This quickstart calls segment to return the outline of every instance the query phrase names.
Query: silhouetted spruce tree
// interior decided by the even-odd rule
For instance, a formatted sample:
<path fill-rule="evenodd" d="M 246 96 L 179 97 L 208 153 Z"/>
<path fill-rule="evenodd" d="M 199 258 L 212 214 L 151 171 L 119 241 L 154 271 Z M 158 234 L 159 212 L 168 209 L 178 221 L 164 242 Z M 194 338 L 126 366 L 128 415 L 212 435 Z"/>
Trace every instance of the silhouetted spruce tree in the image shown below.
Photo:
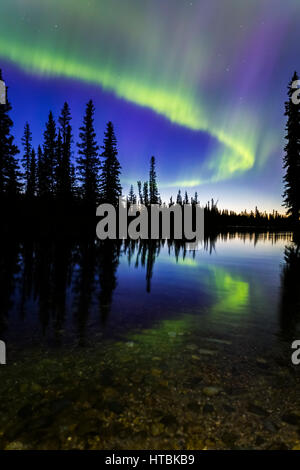
<path fill-rule="evenodd" d="M 102 172 L 100 178 L 100 197 L 101 201 L 114 205 L 118 205 L 118 199 L 122 194 L 122 189 L 120 181 L 121 166 L 117 158 L 118 151 L 117 150 L 117 143 L 112 123 L 108 122 L 104 138 L 104 143 L 102 147 L 103 151 L 101 156 L 105 159 L 102 166 Z"/>
<path fill-rule="evenodd" d="M 65 102 L 61 111 L 61 115 L 59 117 L 58 121 L 60 126 L 60 130 L 61 130 L 63 144 L 67 143 L 68 133 L 68 126 L 69 128 L 72 117 L 71 119 L 71 114 L 69 106 L 67 102 Z"/>
<path fill-rule="evenodd" d="M 60 149 L 56 151 L 60 153 L 59 157 L 59 161 L 57 161 L 57 177 L 58 175 L 56 193 L 59 199 L 64 200 L 70 200 L 72 193 L 73 186 L 72 181 L 71 154 L 72 134 L 72 130 L 70 125 L 71 117 L 70 109 L 68 103 L 65 102 L 58 121 L 60 126 L 59 128 L 61 139 L 60 144 Z"/>
<path fill-rule="evenodd" d="M 32 149 L 30 159 L 29 170 L 29 174 L 27 187 L 27 191 L 26 193 L 29 198 L 33 198 L 36 194 L 37 190 L 37 175 L 36 156 L 35 151 L 36 150 Z"/>
<path fill-rule="evenodd" d="M 141 181 L 137 181 L 138 191 L 139 196 L 139 200 L 140 204 L 143 204 L 142 186 L 142 185 Z"/>
<path fill-rule="evenodd" d="M 22 185 L 19 180 L 20 174 L 18 163 L 15 157 L 19 152 L 18 148 L 14 143 L 14 138 L 11 134 L 11 129 L 14 123 L 8 115 L 12 108 L 7 98 L 7 89 L 6 91 L 6 104 L 0 104 L 0 197 L 5 195 L 9 198 L 12 198 L 18 194 Z M 3 80 L 1 68 L 0 70 L 0 80 Z"/>
<path fill-rule="evenodd" d="M 25 189 L 25 193 L 27 196 L 28 192 L 28 188 L 30 175 L 30 165 L 32 149 L 32 135 L 28 121 L 25 125 L 24 129 L 24 133 L 22 138 L 22 142 L 24 150 L 24 154 L 22 160 L 24 172 Z"/>
<path fill-rule="evenodd" d="M 128 198 L 128 202 L 131 204 L 136 204 L 137 200 L 136 195 L 135 196 L 133 185 L 131 185 Z"/>
<path fill-rule="evenodd" d="M 79 180 L 81 183 L 81 193 L 83 198 L 87 203 L 96 204 L 99 193 L 99 175 L 100 163 L 98 157 L 98 152 L 99 148 L 96 141 L 96 134 L 94 128 L 94 116 L 95 108 L 91 99 L 86 106 L 86 112 L 84 118 L 83 125 L 80 129 L 80 141 L 77 145 L 79 149 L 79 158 L 78 156 L 77 161 L 79 176 Z"/>
<path fill-rule="evenodd" d="M 143 189 L 143 202 L 147 207 L 149 204 L 149 193 L 148 182 L 144 182 Z"/>
<path fill-rule="evenodd" d="M 150 204 L 158 204 L 159 202 L 159 195 L 157 183 L 157 177 L 155 167 L 155 158 L 156 157 L 152 156 L 150 162 L 149 184 L 149 196 Z"/>
<path fill-rule="evenodd" d="M 182 199 L 181 190 L 179 190 L 177 196 L 176 203 L 182 205 Z"/>
<path fill-rule="evenodd" d="M 185 204 L 189 204 L 189 200 L 187 191 L 185 191 L 185 194 L 183 203 Z"/>
<path fill-rule="evenodd" d="M 56 131 L 56 125 L 53 116 L 52 112 L 50 111 L 46 125 L 46 129 L 44 133 L 43 155 L 42 162 L 44 177 L 44 197 L 53 197 L 55 193 L 56 179 L 56 156 L 57 158 L 56 147 L 57 142 L 56 139 L 57 136 Z"/>
<path fill-rule="evenodd" d="M 294 221 L 299 221 L 300 209 L 300 105 L 292 102 L 292 96 L 295 91 L 291 84 L 299 78 L 296 71 L 288 87 L 288 100 L 285 104 L 285 116 L 287 116 L 287 120 L 286 129 L 287 133 L 285 137 L 287 141 L 285 148 L 284 164 L 283 167 L 285 171 L 284 182 L 283 204 L 287 209 L 287 214 L 292 216 Z"/>

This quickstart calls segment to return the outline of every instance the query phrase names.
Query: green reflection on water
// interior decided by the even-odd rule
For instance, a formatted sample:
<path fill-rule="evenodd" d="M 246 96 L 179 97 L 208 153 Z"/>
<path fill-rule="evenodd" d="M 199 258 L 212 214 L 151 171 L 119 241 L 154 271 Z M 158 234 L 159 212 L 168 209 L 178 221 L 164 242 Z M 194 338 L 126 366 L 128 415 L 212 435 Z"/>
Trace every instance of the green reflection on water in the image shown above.
<path fill-rule="evenodd" d="M 226 312 L 229 313 L 239 313 L 247 307 L 249 303 L 249 283 L 244 280 L 239 276 L 233 276 L 228 272 L 221 268 L 213 266 L 214 267 L 208 267 L 213 275 L 216 288 L 215 293 L 218 299 L 215 305 L 213 305 L 211 309 L 212 313 Z"/>
<path fill-rule="evenodd" d="M 214 266 L 193 258 L 182 258 L 175 260 L 174 258 L 170 258 L 171 263 L 177 262 L 175 263 L 185 268 L 188 267 L 203 269 L 207 272 L 199 272 L 199 278 L 202 286 L 203 281 L 213 295 L 216 299 L 216 303 L 209 309 L 213 314 L 222 312 L 231 313 L 239 313 L 247 307 L 249 306 L 249 283 L 241 275 L 234 275 L 222 267 Z"/>
<path fill-rule="evenodd" d="M 219 267 L 204 265 L 207 272 L 205 279 L 208 286 L 213 286 L 214 303 L 210 306 L 203 304 L 199 306 L 198 313 L 206 313 L 211 314 L 224 313 L 228 314 L 233 313 L 239 313 L 245 310 L 249 305 L 249 283 L 240 276 L 233 275 L 224 269 Z M 163 320 L 152 328 L 145 329 L 134 334 L 130 333 L 127 337 L 129 341 L 129 346 L 134 343 L 145 346 L 156 346 L 159 353 L 161 347 L 164 351 L 178 345 L 183 342 L 185 334 L 195 330 L 200 319 L 188 313 L 183 313 L 179 318 Z M 191 267 L 204 267 L 194 259 L 187 258 L 178 263 Z M 201 273 L 201 283 L 203 280 L 203 273 Z M 173 338 L 175 341 L 168 341 Z"/>

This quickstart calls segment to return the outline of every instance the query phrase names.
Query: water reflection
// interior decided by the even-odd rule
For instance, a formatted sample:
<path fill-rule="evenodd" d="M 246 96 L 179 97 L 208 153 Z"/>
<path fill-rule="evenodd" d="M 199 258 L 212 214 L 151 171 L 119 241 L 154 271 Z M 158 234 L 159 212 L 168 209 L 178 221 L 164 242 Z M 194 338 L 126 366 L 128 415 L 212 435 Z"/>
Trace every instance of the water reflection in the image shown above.
<path fill-rule="evenodd" d="M 62 344 L 67 336 L 75 335 L 83 346 L 94 332 L 108 325 L 110 332 L 122 331 L 130 325 L 144 327 L 159 319 L 163 321 L 180 321 L 180 315 L 189 313 L 200 314 L 225 315 L 228 320 L 234 315 L 257 313 L 257 321 L 264 322 L 268 313 L 276 310 L 277 269 L 278 275 L 284 252 L 284 263 L 281 280 L 280 327 L 283 336 L 288 337 L 294 335 L 299 316 L 300 296 L 298 286 L 300 264 L 299 243 L 290 233 L 223 233 L 207 239 L 201 251 L 188 252 L 184 243 L 167 241 L 136 242 L 129 240 L 124 242 L 100 241 L 82 238 L 78 240 L 62 236 L 55 240 L 47 238 L 17 240 L 12 237 L 2 238 L 0 264 L 0 338 L 34 337 L 40 340 L 44 337 L 58 345 Z M 252 263 L 253 256 L 259 265 Z"/>
<path fill-rule="evenodd" d="M 290 341 L 291 341 L 299 337 L 300 333 L 300 234 L 294 234 L 293 241 L 285 247 L 284 254 L 284 264 L 282 269 L 281 286 L 280 318 L 281 336 Z"/>
<path fill-rule="evenodd" d="M 212 308 L 212 313 L 224 312 L 237 313 L 247 306 L 249 301 L 249 283 L 241 278 L 240 276 L 233 276 L 221 268 L 211 267 L 210 269 L 213 275 L 212 283 L 216 288 L 216 295 L 217 299 L 215 304 Z"/>

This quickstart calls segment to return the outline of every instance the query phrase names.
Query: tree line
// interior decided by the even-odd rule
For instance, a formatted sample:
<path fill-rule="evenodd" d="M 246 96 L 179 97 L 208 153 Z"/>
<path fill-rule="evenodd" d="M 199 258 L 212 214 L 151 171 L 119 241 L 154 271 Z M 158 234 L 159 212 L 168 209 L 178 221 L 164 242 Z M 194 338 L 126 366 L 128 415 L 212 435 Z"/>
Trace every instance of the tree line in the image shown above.
<path fill-rule="evenodd" d="M 22 140 L 22 153 L 15 144 L 12 132 L 13 122 L 9 115 L 12 108 L 7 96 L 5 104 L 0 105 L 0 200 L 9 202 L 23 200 L 29 208 L 34 206 L 34 201 L 45 203 L 55 201 L 64 208 L 66 204 L 83 203 L 94 208 L 98 204 L 104 202 L 117 205 L 122 192 L 120 177 L 121 167 L 118 157 L 117 141 L 112 122 L 107 123 L 102 146 L 98 145 L 94 123 L 95 108 L 91 99 L 87 104 L 82 124 L 79 130 L 79 141 L 75 143 L 77 150 L 75 160 L 73 158 L 74 137 L 71 123 L 72 118 L 69 105 L 65 102 L 57 121 L 50 110 L 43 134 L 42 142 L 36 150 L 32 144 L 32 134 L 29 122 L 25 124 Z M 292 83 L 299 78 L 296 71 L 288 89 L 288 100 L 286 104 L 287 130 L 284 163 L 285 174 L 284 178 L 285 188 L 283 196 L 283 203 L 287 209 L 287 214 L 291 220 L 298 222 L 300 213 L 300 108 L 292 102 L 292 95 L 295 91 Z M 229 210 L 218 210 L 217 203 L 213 200 L 205 204 L 205 213 L 210 223 L 224 225 L 287 225 L 287 218 L 275 211 L 271 214 L 257 210 L 249 212 L 245 211 L 239 214 Z M 171 206 L 176 203 L 180 205 L 200 203 L 197 191 L 190 197 L 179 189 L 176 198 L 171 197 L 168 203 L 162 202 L 158 187 L 155 156 L 150 159 L 149 181 L 137 181 L 137 194 L 132 184 L 127 197 L 128 204 L 140 203 L 146 205 L 155 204 Z M 3 80 L 1 69 L 0 80 Z"/>
<path fill-rule="evenodd" d="M 72 150 L 73 138 L 71 122 L 71 113 L 68 103 L 64 103 L 57 124 L 50 110 L 43 135 L 43 143 L 34 149 L 32 143 L 32 134 L 29 123 L 25 123 L 24 134 L 22 138 L 23 153 L 20 159 L 16 159 L 20 151 L 15 144 L 11 130 L 13 123 L 9 115 L 12 108 L 7 98 L 6 104 L 0 106 L 0 197 L 12 200 L 21 195 L 25 197 L 28 202 L 36 198 L 46 202 L 55 199 L 62 202 L 69 202 L 75 199 L 80 199 L 93 204 L 102 201 L 115 204 L 122 193 L 120 181 L 121 166 L 118 159 L 117 142 L 112 122 L 107 123 L 101 150 L 97 143 L 94 122 L 95 107 L 91 100 L 87 103 L 82 126 L 80 127 L 79 140 L 76 144 L 77 148 L 76 165 L 72 161 Z M 2 74 L 0 70 L 0 78 L 2 81 Z"/>

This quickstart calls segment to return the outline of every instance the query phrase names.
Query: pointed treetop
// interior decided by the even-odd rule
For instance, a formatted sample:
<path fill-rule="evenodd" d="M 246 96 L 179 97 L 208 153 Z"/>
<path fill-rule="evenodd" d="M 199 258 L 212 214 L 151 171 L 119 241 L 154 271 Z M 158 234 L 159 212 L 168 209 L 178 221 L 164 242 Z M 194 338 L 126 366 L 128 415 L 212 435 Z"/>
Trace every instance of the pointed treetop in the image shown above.
<path fill-rule="evenodd" d="M 67 134 L 67 129 L 70 123 L 71 119 L 71 115 L 70 108 L 67 102 L 64 102 L 63 109 L 62 107 L 61 113 L 58 119 L 59 125 L 61 126 L 63 133 L 63 137 L 65 137 L 66 132 Z"/>

